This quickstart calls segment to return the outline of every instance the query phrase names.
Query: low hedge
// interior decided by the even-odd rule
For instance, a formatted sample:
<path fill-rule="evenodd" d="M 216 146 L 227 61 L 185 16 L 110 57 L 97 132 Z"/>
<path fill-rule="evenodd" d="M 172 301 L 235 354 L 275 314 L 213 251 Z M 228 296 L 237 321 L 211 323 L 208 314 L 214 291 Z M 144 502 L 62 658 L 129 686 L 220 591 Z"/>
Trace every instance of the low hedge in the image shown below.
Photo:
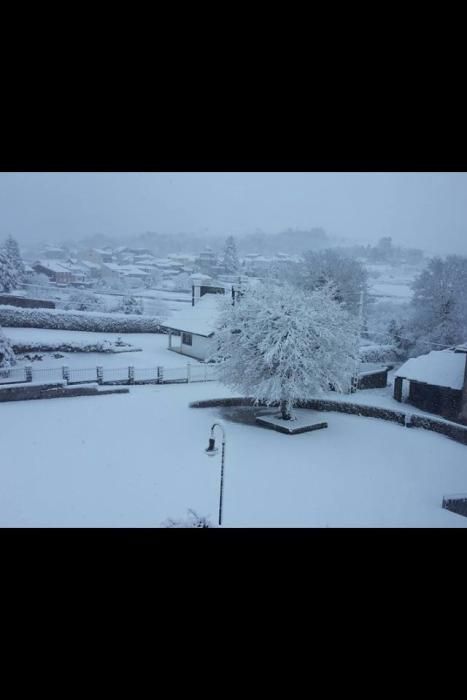
<path fill-rule="evenodd" d="M 0 326 L 9 327 L 26 327 L 48 329 L 102 332 L 129 333 L 161 333 L 160 319 L 147 316 L 94 312 L 68 311 L 53 309 L 29 309 L 10 306 L 0 306 Z"/>

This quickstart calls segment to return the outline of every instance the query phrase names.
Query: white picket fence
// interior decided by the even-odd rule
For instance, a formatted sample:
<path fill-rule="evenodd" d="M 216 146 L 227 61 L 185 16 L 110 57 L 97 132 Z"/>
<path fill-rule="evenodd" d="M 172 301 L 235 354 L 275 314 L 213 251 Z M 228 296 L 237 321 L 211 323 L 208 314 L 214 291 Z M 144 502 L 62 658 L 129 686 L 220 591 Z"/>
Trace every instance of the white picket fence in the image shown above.
<path fill-rule="evenodd" d="M 73 368 L 66 366 L 51 368 L 38 368 L 30 366 L 16 367 L 0 370 L 0 385 L 29 382 L 53 382 L 64 381 L 68 384 L 80 384 L 94 382 L 101 384 L 136 384 L 155 383 L 160 384 L 216 381 L 216 365 L 209 363 L 201 364 L 188 364 L 183 367 L 162 367 L 142 368 L 131 366 L 116 368 L 109 368 L 101 366 L 89 368 Z"/>

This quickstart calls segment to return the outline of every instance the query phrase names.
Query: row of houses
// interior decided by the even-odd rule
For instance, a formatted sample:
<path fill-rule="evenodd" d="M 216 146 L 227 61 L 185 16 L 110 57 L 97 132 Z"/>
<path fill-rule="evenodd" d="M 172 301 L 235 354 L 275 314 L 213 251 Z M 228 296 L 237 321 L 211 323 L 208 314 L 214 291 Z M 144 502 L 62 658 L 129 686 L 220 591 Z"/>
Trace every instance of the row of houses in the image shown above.
<path fill-rule="evenodd" d="M 85 285 L 98 279 L 108 280 L 123 279 L 131 286 L 145 284 L 165 289 L 189 290 L 191 286 L 189 276 L 196 272 L 216 278 L 228 275 L 230 270 L 225 269 L 218 254 L 208 246 L 197 255 L 185 253 L 173 253 L 162 258 L 154 255 L 149 249 L 124 246 L 113 248 L 88 248 L 79 250 L 48 245 L 31 265 L 34 271 L 47 275 L 51 281 L 60 284 Z M 290 262 L 298 262 L 299 258 L 282 253 L 269 257 L 251 253 L 240 260 L 240 268 L 237 272 L 249 276 L 264 276 L 273 265 Z"/>

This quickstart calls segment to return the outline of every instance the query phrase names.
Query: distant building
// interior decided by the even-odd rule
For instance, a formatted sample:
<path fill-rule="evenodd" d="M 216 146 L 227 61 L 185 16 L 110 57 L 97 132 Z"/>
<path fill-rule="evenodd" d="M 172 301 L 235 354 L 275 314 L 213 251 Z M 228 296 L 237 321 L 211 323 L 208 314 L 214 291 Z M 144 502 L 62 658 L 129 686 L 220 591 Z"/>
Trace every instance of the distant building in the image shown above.
<path fill-rule="evenodd" d="M 80 258 L 94 263 L 111 263 L 113 260 L 113 251 L 110 249 L 92 248 L 81 252 Z"/>
<path fill-rule="evenodd" d="M 35 262 L 32 266 L 35 272 L 46 275 L 50 281 L 59 284 L 64 284 L 66 285 L 71 283 L 73 278 L 71 271 L 62 266 L 57 260 L 48 260 L 44 259 Z"/>
<path fill-rule="evenodd" d="M 69 252 L 65 248 L 57 246 L 46 246 L 40 255 L 42 256 L 40 257 L 49 260 L 65 260 L 69 256 Z"/>
<path fill-rule="evenodd" d="M 194 264 L 200 273 L 209 275 L 213 277 L 222 272 L 223 268 L 219 262 L 217 254 L 208 245 L 199 255 Z"/>

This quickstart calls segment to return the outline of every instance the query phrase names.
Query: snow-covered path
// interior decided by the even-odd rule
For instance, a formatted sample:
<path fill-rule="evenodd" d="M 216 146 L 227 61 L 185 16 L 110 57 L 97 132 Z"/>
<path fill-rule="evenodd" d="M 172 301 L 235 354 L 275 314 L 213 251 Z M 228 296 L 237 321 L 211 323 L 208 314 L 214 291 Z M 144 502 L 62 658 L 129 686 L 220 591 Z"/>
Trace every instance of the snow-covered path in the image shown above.
<path fill-rule="evenodd" d="M 189 507 L 216 520 L 218 504 L 220 457 L 208 458 L 204 453 L 212 422 L 220 417 L 220 409 L 189 409 L 190 400 L 231 395 L 224 387 L 215 383 L 136 387 L 128 394 L 95 398 L 85 397 L 0 404 L 1 455 L 0 484 L 0 526 L 71 526 L 158 526 L 168 517 L 183 517 Z M 236 527 L 378 526 L 467 527 L 467 519 L 440 508 L 444 494 L 467 492 L 467 447 L 439 435 L 370 418 L 328 413 L 329 429 L 291 436 L 253 426 L 225 421 L 227 435 L 224 501 L 224 525 Z"/>

